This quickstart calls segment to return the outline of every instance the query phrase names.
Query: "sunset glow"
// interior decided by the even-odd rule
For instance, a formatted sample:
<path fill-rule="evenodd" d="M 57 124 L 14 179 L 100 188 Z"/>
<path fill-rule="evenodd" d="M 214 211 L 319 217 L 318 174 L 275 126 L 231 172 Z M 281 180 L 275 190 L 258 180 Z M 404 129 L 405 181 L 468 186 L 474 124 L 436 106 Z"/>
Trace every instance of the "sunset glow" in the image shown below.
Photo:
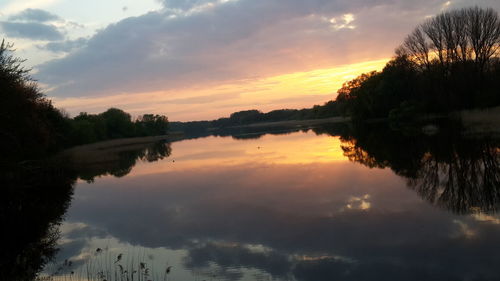
<path fill-rule="evenodd" d="M 258 109 L 262 111 L 268 111 L 283 108 L 299 108 L 310 107 L 316 104 L 321 104 L 336 98 L 336 92 L 345 81 L 352 79 L 361 74 L 375 70 L 381 70 L 389 59 L 382 59 L 324 69 L 319 69 L 306 72 L 299 72 L 264 78 L 235 81 L 233 83 L 216 86 L 201 86 L 173 91 L 163 92 L 135 93 L 114 95 L 112 94 L 101 97 L 69 98 L 54 98 L 55 105 L 65 109 L 73 115 L 83 111 L 91 113 L 103 112 L 109 104 L 125 109 L 133 114 L 140 114 L 144 112 L 165 113 L 173 120 L 179 120 L 183 121 L 201 119 L 215 119 L 219 117 L 226 116 L 235 111 L 250 109 Z"/>
<path fill-rule="evenodd" d="M 500 271 L 494 269 L 500 258 L 500 136 L 500 0 L 388 0 L 366 1 L 336 0 L 0 0 L 0 187 L 0 225 L 6 226 L 0 262 L 0 280 L 89 281 L 157 280 L 170 281 L 272 281 L 500 280 Z"/>
<path fill-rule="evenodd" d="M 173 154 L 165 161 L 156 162 L 145 165 L 137 165 L 129 176 L 142 176 L 146 175 L 195 170 L 210 168 L 217 166 L 218 168 L 245 165 L 260 167 L 279 165 L 305 165 L 317 163 L 325 164 L 330 163 L 350 162 L 343 154 L 341 147 L 341 140 L 337 137 L 323 136 L 315 137 L 313 131 L 307 133 L 297 132 L 285 137 L 278 135 L 266 135 L 255 141 L 236 140 L 230 137 L 210 137 L 203 140 L 205 145 L 200 147 L 197 140 L 189 140 L 181 142 L 173 142 L 172 147 Z"/>
<path fill-rule="evenodd" d="M 237 111 L 255 109 L 265 112 L 278 109 L 296 109 L 309 108 L 335 99 L 336 92 L 343 83 L 363 73 L 381 70 L 416 24 L 441 12 L 470 5 L 499 7 L 497 1 L 481 0 L 429 1 L 424 4 L 415 2 L 303 1 L 282 2 L 278 1 L 226 0 L 113 0 L 105 1 L 33 0 L 27 1 L 8 0 L 0 2 L 0 31 L 8 42 L 15 43 L 17 55 L 27 59 L 25 66 L 33 68 L 33 75 L 43 91 L 56 105 L 74 116 L 82 112 L 99 113 L 115 106 L 136 116 L 148 113 L 165 115 L 172 121 L 184 121 L 218 119 Z"/>

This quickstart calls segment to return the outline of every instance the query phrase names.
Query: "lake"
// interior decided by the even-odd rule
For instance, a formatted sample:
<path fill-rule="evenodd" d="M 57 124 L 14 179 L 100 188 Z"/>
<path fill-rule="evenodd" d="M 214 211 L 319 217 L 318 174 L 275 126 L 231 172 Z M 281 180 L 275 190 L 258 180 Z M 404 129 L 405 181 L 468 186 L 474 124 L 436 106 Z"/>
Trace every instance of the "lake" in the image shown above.
<path fill-rule="evenodd" d="M 418 130 L 398 131 L 377 127 L 356 132 L 334 126 L 308 129 L 227 136 L 211 136 L 156 144 L 133 150 L 121 149 L 116 157 L 81 169 L 73 186 L 61 224 L 55 227 L 55 248 L 60 248 L 53 261 L 45 266 L 39 278 L 53 280 L 323 280 L 500 280 L 500 217 L 497 213 L 500 201 L 500 148 L 497 138 L 466 136 L 446 128 L 433 135 L 421 134 Z"/>

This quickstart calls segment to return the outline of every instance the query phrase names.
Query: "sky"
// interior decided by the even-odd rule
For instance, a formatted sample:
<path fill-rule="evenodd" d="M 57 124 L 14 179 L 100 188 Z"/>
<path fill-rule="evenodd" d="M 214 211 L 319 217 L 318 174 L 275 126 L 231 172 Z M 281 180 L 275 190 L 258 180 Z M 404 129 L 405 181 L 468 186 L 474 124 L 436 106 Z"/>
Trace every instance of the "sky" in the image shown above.
<path fill-rule="evenodd" d="M 256 109 L 263 111 L 285 108 L 305 108 L 334 99 L 338 88 L 345 82 L 365 72 L 382 69 L 384 65 L 394 54 L 394 50 L 414 27 L 426 19 L 446 10 L 470 6 L 491 7 L 500 12 L 500 1 L 494 0 L 369 0 L 105 0 L 0 0 L 0 36 L 15 45 L 16 56 L 28 59 L 25 63 L 45 94 L 58 106 L 73 116 L 81 112 L 98 113 L 110 107 L 118 107 L 136 116 L 147 113 L 162 114 L 179 121 L 215 119 L 239 110 Z"/>

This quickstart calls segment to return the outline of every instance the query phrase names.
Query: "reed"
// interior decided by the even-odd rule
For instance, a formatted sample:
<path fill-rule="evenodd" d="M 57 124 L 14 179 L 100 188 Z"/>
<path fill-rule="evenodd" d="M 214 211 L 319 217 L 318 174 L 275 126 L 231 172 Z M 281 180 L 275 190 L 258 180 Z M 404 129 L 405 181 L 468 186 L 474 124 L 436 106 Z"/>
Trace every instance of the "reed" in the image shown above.
<path fill-rule="evenodd" d="M 35 281 L 169 281 L 169 276 L 173 267 L 166 264 L 164 270 L 160 271 L 154 270 L 152 262 L 153 258 L 151 255 L 147 257 L 145 251 L 135 253 L 131 250 L 129 254 L 123 253 L 115 254 L 107 248 L 98 248 L 84 255 L 84 261 L 82 265 L 76 265 L 78 261 L 67 260 L 58 264 L 54 263 L 46 268 L 46 273 L 40 275 Z"/>

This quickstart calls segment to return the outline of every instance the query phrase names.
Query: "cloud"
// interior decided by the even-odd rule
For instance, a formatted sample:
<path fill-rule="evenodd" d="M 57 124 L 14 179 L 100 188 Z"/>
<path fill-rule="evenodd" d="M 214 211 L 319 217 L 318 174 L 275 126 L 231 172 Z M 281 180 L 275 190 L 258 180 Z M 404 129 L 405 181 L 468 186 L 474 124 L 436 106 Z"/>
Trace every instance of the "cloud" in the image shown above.
<path fill-rule="evenodd" d="M 74 40 L 69 40 L 53 42 L 50 42 L 44 45 L 38 45 L 37 47 L 40 49 L 44 49 L 52 52 L 59 53 L 67 53 L 72 51 L 75 49 L 83 47 L 86 43 L 88 39 L 82 37 Z"/>
<path fill-rule="evenodd" d="M 288 274 L 292 265 L 288 255 L 272 251 L 257 252 L 238 244 L 227 245 L 223 244 L 207 243 L 189 249 L 188 255 L 184 262 L 187 268 L 196 270 L 208 267 L 212 263 L 216 264 L 221 268 L 234 268 L 249 267 L 263 270 L 271 274 L 279 280 L 284 279 Z"/>
<path fill-rule="evenodd" d="M 344 29 L 344 28 L 353 29 L 355 28 L 355 26 L 350 24 L 355 20 L 355 19 L 353 14 L 345 14 L 341 16 L 343 17 L 336 18 L 332 18 L 329 20 L 335 30 Z"/>
<path fill-rule="evenodd" d="M 227 100 L 236 98 L 240 97 L 238 93 L 226 93 L 222 94 L 218 94 L 210 95 L 199 96 L 184 98 L 174 99 L 166 101 L 166 103 L 173 104 L 207 104 L 216 102 L 222 100 Z"/>
<path fill-rule="evenodd" d="M 40 9 L 33 9 L 29 8 L 15 14 L 9 16 L 7 21 L 0 22 L 0 28 L 4 31 L 6 35 L 15 38 L 24 38 L 34 40 L 44 40 L 51 41 L 62 40 L 65 36 L 57 26 L 53 24 L 49 24 L 49 22 L 53 22 L 66 23 L 63 19 L 56 15 L 47 11 Z"/>
<path fill-rule="evenodd" d="M 61 20 L 62 19 L 58 16 L 47 11 L 40 9 L 34 9 L 28 8 L 16 14 L 9 16 L 8 20 L 11 21 L 20 21 L 37 22 L 41 23 L 45 22 Z"/>
<path fill-rule="evenodd" d="M 330 22 L 323 20 L 324 16 L 330 18 L 347 14 L 352 8 L 345 5 L 335 5 L 336 1 L 293 1 L 287 4 L 281 1 L 241 0 L 236 2 L 218 3 L 211 10 L 182 16 L 168 11 L 153 12 L 137 17 L 129 18 L 109 26 L 90 39 L 86 47 L 62 59 L 56 60 L 40 66 L 39 80 L 55 86 L 74 80 L 73 84 L 61 87 L 49 94 L 59 96 L 92 95 L 105 94 L 111 91 L 128 92 L 161 90 L 246 78 L 250 76 L 264 77 L 270 75 L 343 63 L 352 62 L 347 55 L 338 56 L 332 46 L 349 36 L 348 32 L 338 33 L 330 27 Z"/>
<path fill-rule="evenodd" d="M 54 25 L 46 24 L 31 22 L 27 23 L 15 22 L 7 22 L 3 21 L 5 22 L 0 22 L 0 28 L 4 31 L 6 35 L 15 38 L 25 38 L 35 40 L 47 40 L 51 41 L 56 40 L 61 40 L 65 37 Z"/>
<path fill-rule="evenodd" d="M 183 10 L 184 11 L 193 9 L 195 7 L 205 5 L 211 3 L 217 2 L 218 1 L 208 0 L 163 0 L 162 2 L 166 8 Z"/>
<path fill-rule="evenodd" d="M 460 228 L 454 221 L 455 216 L 434 208 L 421 200 L 404 186 L 404 182 L 382 170 L 370 170 L 365 179 L 359 176 L 365 168 L 347 163 L 318 165 L 273 165 L 250 167 L 246 164 L 222 167 L 194 165 L 186 170 L 170 169 L 155 175 L 129 177 L 127 181 L 102 180 L 94 185 L 79 189 L 82 200 L 74 200 L 69 221 L 80 221 L 93 225 L 106 226 L 106 232 L 124 242 L 152 248 L 189 249 L 186 266 L 190 268 L 201 268 L 213 262 L 223 267 L 244 267 L 260 269 L 275 276 L 294 275 L 297 280 L 323 280 L 318 277 L 342 280 L 386 280 L 389 275 L 398 280 L 466 280 L 452 277 L 468 275 L 472 279 L 482 273 L 494 281 L 499 275 L 489 265 L 499 258 L 493 246 L 498 244 L 500 230 L 496 225 L 480 223 L 471 217 L 462 217 L 463 222 L 475 233 L 473 238 L 463 235 L 455 235 Z M 343 209 L 347 202 L 369 200 L 371 205 L 369 210 Z M 263 251 L 253 251 L 249 245 L 260 245 Z M 178 150 L 175 164 L 184 162 Z M 472 262 L 469 257 L 475 255 L 484 258 Z M 119 202 L 113 199 L 118 191 L 121 195 Z M 127 214 L 127 222 L 122 221 L 123 214 Z M 184 147 L 185 154 L 191 147 Z M 318 181 L 318 175 L 325 175 Z M 192 177 L 195 170 L 197 177 Z"/>
<path fill-rule="evenodd" d="M 443 1 L 429 0 L 423 2 L 386 0 L 367 1 L 315 0 L 308 1 L 296 0 L 182 1 L 171 0 L 163 2 L 165 9 L 122 20 L 103 29 L 90 38 L 84 47 L 73 50 L 69 55 L 38 66 L 37 79 L 54 90 L 46 93 L 54 97 L 94 97 L 115 94 L 131 94 L 164 91 L 167 96 L 186 88 L 204 88 L 249 78 L 260 79 L 271 76 L 336 66 L 390 57 L 397 46 L 411 29 L 428 15 L 440 13 Z"/>

